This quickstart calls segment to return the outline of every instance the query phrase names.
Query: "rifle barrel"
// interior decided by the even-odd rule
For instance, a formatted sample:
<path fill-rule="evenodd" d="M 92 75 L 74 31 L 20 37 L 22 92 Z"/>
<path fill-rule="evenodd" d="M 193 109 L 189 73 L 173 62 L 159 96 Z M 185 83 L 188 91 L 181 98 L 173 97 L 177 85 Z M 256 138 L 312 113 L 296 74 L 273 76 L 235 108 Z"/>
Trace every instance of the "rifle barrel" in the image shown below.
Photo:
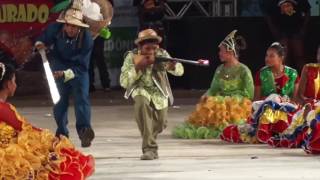
<path fill-rule="evenodd" d="M 183 63 L 196 65 L 203 66 L 209 66 L 209 62 L 208 64 L 209 61 L 205 62 L 202 61 L 202 62 L 191 60 L 176 58 L 160 57 L 156 57 L 156 61 L 160 61 L 164 62 L 171 61 L 179 62 Z"/>

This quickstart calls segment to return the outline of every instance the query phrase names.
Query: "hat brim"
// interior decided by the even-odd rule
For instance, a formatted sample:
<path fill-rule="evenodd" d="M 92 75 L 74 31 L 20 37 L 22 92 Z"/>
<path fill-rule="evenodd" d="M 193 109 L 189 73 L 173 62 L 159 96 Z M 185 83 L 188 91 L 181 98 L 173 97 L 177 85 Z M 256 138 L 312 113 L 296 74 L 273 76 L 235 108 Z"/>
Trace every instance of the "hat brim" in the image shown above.
<path fill-rule="evenodd" d="M 284 3 L 286 2 L 290 2 L 296 5 L 298 3 L 294 0 L 281 0 L 280 2 L 279 0 L 278 6 L 279 6 Z"/>
<path fill-rule="evenodd" d="M 162 38 L 159 36 L 144 36 L 146 37 L 138 38 L 133 42 L 137 45 L 146 40 L 155 40 L 159 43 L 160 43 L 162 42 Z"/>
<path fill-rule="evenodd" d="M 63 19 L 57 19 L 56 21 L 60 23 L 70 24 L 81 27 L 88 28 L 89 28 L 89 25 L 77 20 L 69 20 L 67 21 Z"/>

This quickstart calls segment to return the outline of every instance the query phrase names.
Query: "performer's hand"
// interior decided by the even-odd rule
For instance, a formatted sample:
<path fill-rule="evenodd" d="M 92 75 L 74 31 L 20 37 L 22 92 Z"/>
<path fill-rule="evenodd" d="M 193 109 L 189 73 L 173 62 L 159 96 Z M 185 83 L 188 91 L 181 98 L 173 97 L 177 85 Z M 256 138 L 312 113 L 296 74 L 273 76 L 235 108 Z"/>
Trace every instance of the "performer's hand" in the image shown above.
<path fill-rule="evenodd" d="M 151 54 L 147 55 L 144 55 L 144 60 L 145 60 L 147 65 L 149 65 L 154 64 L 155 60 L 155 56 Z"/>
<path fill-rule="evenodd" d="M 147 68 L 149 66 L 154 63 L 154 56 L 148 55 L 136 55 L 134 59 L 136 69 L 139 70 L 143 70 Z"/>
<path fill-rule="evenodd" d="M 168 62 L 166 65 L 166 69 L 170 71 L 174 71 L 175 69 L 176 62 Z"/>
<path fill-rule="evenodd" d="M 35 45 L 35 47 L 38 51 L 42 49 L 44 49 L 45 51 L 46 47 L 44 43 L 39 43 Z"/>
<path fill-rule="evenodd" d="M 64 72 L 62 71 L 55 71 L 53 74 L 54 78 L 57 79 L 64 77 Z"/>

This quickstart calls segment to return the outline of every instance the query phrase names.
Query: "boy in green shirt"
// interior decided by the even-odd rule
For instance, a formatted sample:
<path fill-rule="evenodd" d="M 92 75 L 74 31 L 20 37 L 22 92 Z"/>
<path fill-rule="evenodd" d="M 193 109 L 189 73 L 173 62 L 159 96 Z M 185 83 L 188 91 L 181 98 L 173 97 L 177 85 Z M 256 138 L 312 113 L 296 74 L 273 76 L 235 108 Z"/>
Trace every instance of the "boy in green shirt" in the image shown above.
<path fill-rule="evenodd" d="M 152 160 L 158 158 L 158 146 L 156 142 L 157 135 L 166 127 L 167 117 L 168 105 L 173 103 L 173 98 L 167 74 L 167 72 L 176 76 L 182 76 L 184 72 L 184 69 L 181 63 L 169 62 L 156 62 L 154 58 L 158 56 L 165 57 L 170 57 L 167 51 L 158 47 L 162 40 L 153 29 L 147 29 L 140 32 L 135 42 L 138 48 L 128 52 L 125 57 L 124 63 L 121 69 L 120 82 L 121 86 L 126 89 L 125 98 L 133 97 L 134 103 L 134 115 L 142 137 L 142 149 L 143 155 L 141 156 L 141 160 Z"/>

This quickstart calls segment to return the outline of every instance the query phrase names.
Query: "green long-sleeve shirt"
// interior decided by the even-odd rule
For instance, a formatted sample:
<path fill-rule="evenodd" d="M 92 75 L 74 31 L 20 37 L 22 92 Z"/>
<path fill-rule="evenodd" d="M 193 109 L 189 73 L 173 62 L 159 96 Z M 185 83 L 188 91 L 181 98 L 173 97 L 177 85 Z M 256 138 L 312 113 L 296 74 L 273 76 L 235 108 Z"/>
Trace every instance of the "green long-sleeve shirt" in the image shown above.
<path fill-rule="evenodd" d="M 134 54 L 131 50 L 125 58 L 124 63 L 121 69 L 120 82 L 121 86 L 127 90 L 135 84 L 137 86 L 131 90 L 133 91 L 129 93 L 133 99 L 137 95 L 144 96 L 155 105 L 155 108 L 159 110 L 168 107 L 168 97 L 163 91 L 155 82 L 154 78 L 152 74 L 153 66 L 148 67 L 144 72 L 140 70 L 137 72 L 134 65 L 133 60 Z M 184 72 L 184 69 L 181 63 L 176 63 L 174 71 L 166 71 L 171 74 L 177 76 L 182 76 Z M 156 56 L 170 57 L 167 51 L 162 49 L 157 52 Z M 163 63 L 164 68 L 166 63 Z"/>
<path fill-rule="evenodd" d="M 239 65 L 232 67 L 226 67 L 222 64 L 217 68 L 212 81 L 210 88 L 206 93 L 210 96 L 232 96 L 236 95 L 249 98 L 249 99 L 253 99 L 254 93 L 254 87 L 252 75 L 250 69 L 245 65 L 241 63 Z"/>

